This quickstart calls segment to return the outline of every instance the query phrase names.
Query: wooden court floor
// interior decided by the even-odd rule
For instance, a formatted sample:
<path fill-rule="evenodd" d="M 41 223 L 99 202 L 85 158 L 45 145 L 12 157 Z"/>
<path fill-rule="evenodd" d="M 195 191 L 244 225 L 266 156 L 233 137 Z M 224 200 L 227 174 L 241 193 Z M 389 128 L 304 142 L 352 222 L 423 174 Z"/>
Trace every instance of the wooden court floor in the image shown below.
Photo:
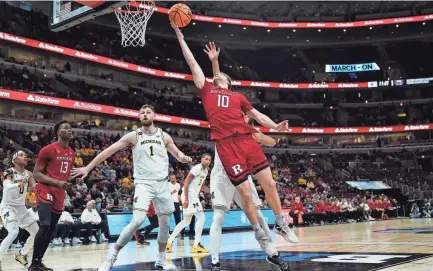
<path fill-rule="evenodd" d="M 291 269 L 296 271 L 337 270 L 363 271 L 372 270 L 397 271 L 433 271 L 433 219 L 403 219 L 397 220 L 323 226 L 301 228 L 297 229 L 301 242 L 297 244 L 289 244 L 279 237 L 273 237 L 284 259 L 290 263 Z M 224 270 L 237 271 L 247 271 L 255 270 L 266 271 L 277 270 L 264 261 L 265 256 L 261 251 L 251 232 L 223 233 L 221 262 Z M 57 271 L 78 270 L 96 270 L 106 257 L 114 243 L 63 247 L 56 247 L 48 249 L 43 263 Z M 157 254 L 156 240 L 151 240 L 151 246 L 137 246 L 135 242 L 130 242 L 120 253 L 116 266 L 111 270 L 151 270 Z M 187 237 L 185 240 L 176 240 L 174 246 L 174 252 L 169 255 L 169 259 L 181 270 L 209 270 L 210 255 L 191 255 L 190 250 L 192 243 Z M 2 262 L 3 270 L 26 270 L 13 260 L 13 252 L 8 252 Z M 204 246 L 209 247 L 210 243 L 209 235 L 204 235 L 201 242 Z"/>

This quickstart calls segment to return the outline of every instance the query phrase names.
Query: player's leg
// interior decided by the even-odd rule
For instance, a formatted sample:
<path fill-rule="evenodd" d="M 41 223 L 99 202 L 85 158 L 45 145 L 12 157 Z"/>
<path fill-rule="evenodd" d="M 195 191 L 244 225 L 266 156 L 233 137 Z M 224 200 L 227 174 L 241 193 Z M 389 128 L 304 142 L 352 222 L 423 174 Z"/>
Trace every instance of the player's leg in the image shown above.
<path fill-rule="evenodd" d="M 195 214 L 195 216 L 197 219 L 195 227 L 195 237 L 194 244 L 192 250 L 193 253 L 209 253 L 209 250 L 205 248 L 200 244 L 201 238 L 202 233 L 205 221 L 205 215 L 203 211 L 199 211 L 199 212 Z"/>
<path fill-rule="evenodd" d="M 170 236 L 168 240 L 166 248 L 167 252 L 172 252 L 172 244 L 174 240 L 175 240 L 177 236 L 184 228 L 190 224 L 192 217 L 192 215 L 188 215 L 184 213 L 183 220 L 177 224 L 174 230 Z"/>
<path fill-rule="evenodd" d="M 246 158 L 244 156 L 244 151 L 240 147 L 240 142 L 235 141 L 233 137 L 216 142 L 216 148 L 218 152 L 219 157 L 227 175 L 239 193 L 245 213 L 252 225 L 255 231 L 260 228 L 252 201 L 250 187 L 248 182 L 246 182 L 249 174 Z"/>
<path fill-rule="evenodd" d="M 25 230 L 29 233 L 29 237 L 28 237 L 24 246 L 19 252 L 15 254 L 15 260 L 19 262 L 21 264 L 25 266 L 29 263 L 28 262 L 27 256 L 30 250 L 33 246 L 36 233 L 38 232 L 39 228 L 36 221 L 33 217 L 27 210 L 25 207 L 21 207 L 19 212 L 20 212 L 19 226 Z"/>
<path fill-rule="evenodd" d="M 155 194 L 155 189 L 152 183 L 139 183 L 135 185 L 134 203 L 133 207 L 132 218 L 130 222 L 121 232 L 112 251 L 109 255 L 107 259 L 101 266 L 97 271 L 108 271 L 114 264 L 121 249 L 130 241 L 134 234 L 140 227 L 143 223 L 147 215 L 147 212 L 151 202 Z"/>
<path fill-rule="evenodd" d="M 223 167 L 219 166 L 214 166 L 211 172 L 210 179 L 210 185 L 211 197 L 213 208 L 213 217 L 211 226 L 210 231 L 211 247 L 211 251 L 212 259 L 211 268 L 213 271 L 217 271 L 221 270 L 221 265 L 219 260 L 219 256 L 222 238 L 222 227 L 224 223 L 224 217 L 226 212 L 230 210 L 230 201 L 234 194 L 236 189 L 231 183 Z"/>
<path fill-rule="evenodd" d="M 159 228 L 157 240 L 158 244 L 159 251 L 155 265 L 155 268 L 163 270 L 170 270 L 175 269 L 175 266 L 166 262 L 166 251 L 167 243 L 169 238 L 170 220 L 170 216 L 175 210 L 174 202 L 169 190 L 169 186 L 167 181 L 161 181 L 156 184 L 157 193 L 153 201 L 156 213 L 158 217 Z"/>
<path fill-rule="evenodd" d="M 8 208 L 4 207 L 2 208 L 1 208 L 0 212 L 5 229 L 8 231 L 8 235 L 3 239 L 0 245 L 0 271 L 1 269 L 1 261 L 4 255 L 17 237 L 19 233 L 19 229 L 18 218 L 16 212 L 13 208 Z"/>
<path fill-rule="evenodd" d="M 250 184 L 251 190 L 253 203 L 256 209 L 256 214 L 260 225 L 268 237 L 270 240 L 271 238 L 271 234 L 269 226 L 266 220 L 261 211 L 261 208 L 262 202 L 259 197 L 253 181 L 251 175 L 248 177 L 248 181 Z M 233 197 L 233 199 L 238 206 L 242 209 L 243 209 L 240 197 L 238 192 L 236 190 Z"/>
<path fill-rule="evenodd" d="M 37 200 L 38 204 L 39 227 L 38 231 L 35 236 L 34 241 L 34 245 L 32 261 L 31 265 L 28 270 L 40 270 L 42 265 L 42 259 L 44 255 L 45 251 L 46 243 L 50 243 L 51 235 L 49 235 L 52 217 L 53 203 L 53 197 L 50 192 L 50 188 L 38 184 L 36 187 Z"/>
<path fill-rule="evenodd" d="M 295 233 L 290 229 L 283 213 L 282 210 L 280 198 L 276 187 L 276 183 L 273 178 L 269 163 L 260 146 L 252 136 L 247 136 L 243 142 L 242 148 L 247 155 L 247 160 L 248 170 L 253 173 L 263 189 L 266 195 L 266 199 L 274 213 L 276 218 L 275 226 L 275 230 L 279 235 L 283 236 L 286 241 L 297 243 L 299 240 Z"/>

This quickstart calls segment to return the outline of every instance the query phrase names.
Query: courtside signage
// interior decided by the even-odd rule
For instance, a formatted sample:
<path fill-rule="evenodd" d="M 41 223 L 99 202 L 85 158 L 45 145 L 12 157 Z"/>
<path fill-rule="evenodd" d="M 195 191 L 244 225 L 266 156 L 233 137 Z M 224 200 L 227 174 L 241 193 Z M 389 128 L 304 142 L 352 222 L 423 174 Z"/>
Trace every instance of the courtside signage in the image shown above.
<path fill-rule="evenodd" d="M 373 61 L 373 63 L 353 64 L 330 64 L 326 65 L 325 70 L 326 72 L 339 73 L 360 72 L 372 71 L 376 71 L 380 70 L 379 66 L 375 63 Z"/>
<path fill-rule="evenodd" d="M 433 20 L 433 14 L 429 14 L 425 15 L 394 18 L 389 18 L 377 20 L 372 20 L 349 22 L 268 22 L 248 20 L 234 18 L 218 17 L 198 15 L 192 14 L 192 20 L 214 23 L 235 25 L 250 26 L 272 28 L 343 28 L 354 28 L 372 26 L 396 24 L 406 23 L 421 22 Z M 169 9 L 162 7 L 156 7 L 154 11 L 165 14 L 168 14 Z M 139 6 L 140 4 L 131 1 L 130 6 Z"/>
<path fill-rule="evenodd" d="M 178 80 L 193 81 L 192 75 L 160 70 L 142 66 L 89 53 L 80 51 L 73 49 L 21 37 L 11 34 L 0 32 L 0 40 L 11 42 L 43 50 L 68 56 L 92 62 L 110 66 L 125 70 L 132 71 L 144 74 Z M 319 83 L 315 84 L 307 83 L 294 83 L 272 82 L 261 82 L 255 81 L 235 80 L 232 85 L 238 87 L 268 88 L 289 89 L 308 89 L 312 88 L 323 89 L 352 88 L 368 88 L 368 82 L 362 82 L 354 84 L 348 83 L 329 83 L 323 84 Z"/>
<path fill-rule="evenodd" d="M 139 118 L 139 110 L 121 108 L 107 105 L 97 104 L 79 101 L 28 93 L 4 89 L 0 89 L 0 99 L 19 101 L 57 107 L 98 113 L 118 116 L 123 117 Z M 300 127 L 292 127 L 285 133 L 290 134 L 355 134 L 376 133 L 399 132 L 407 132 L 429 130 L 433 130 L 433 124 L 422 124 L 418 125 L 379 126 L 367 127 L 316 127 L 312 128 Z M 160 114 L 156 114 L 155 120 L 160 122 L 205 128 L 209 129 L 209 123 L 205 121 Z M 282 133 L 272 129 L 261 127 L 255 127 L 260 131 L 266 133 Z"/>

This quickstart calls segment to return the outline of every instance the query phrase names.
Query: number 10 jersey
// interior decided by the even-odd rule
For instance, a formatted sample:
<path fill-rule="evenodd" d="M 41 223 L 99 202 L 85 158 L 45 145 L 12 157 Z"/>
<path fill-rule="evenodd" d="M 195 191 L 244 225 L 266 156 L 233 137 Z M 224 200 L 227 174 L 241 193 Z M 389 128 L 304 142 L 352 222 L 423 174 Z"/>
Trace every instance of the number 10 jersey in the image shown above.
<path fill-rule="evenodd" d="M 140 128 L 136 130 L 137 141 L 132 150 L 133 158 L 134 171 L 133 175 L 135 184 L 141 183 L 147 180 L 156 181 L 162 180 L 168 178 L 169 162 L 168 155 L 164 140 L 163 132 L 161 128 L 155 128 L 154 132 L 150 134 L 146 133 Z"/>

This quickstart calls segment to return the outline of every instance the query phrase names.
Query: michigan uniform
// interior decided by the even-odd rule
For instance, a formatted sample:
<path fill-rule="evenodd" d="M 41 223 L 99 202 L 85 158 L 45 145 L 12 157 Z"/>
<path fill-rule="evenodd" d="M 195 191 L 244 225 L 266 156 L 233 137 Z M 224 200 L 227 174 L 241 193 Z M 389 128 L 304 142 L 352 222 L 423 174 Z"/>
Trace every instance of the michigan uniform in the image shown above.
<path fill-rule="evenodd" d="M 175 209 L 172 197 L 171 197 L 168 185 L 169 160 L 167 150 L 165 145 L 163 132 L 161 128 L 156 128 L 152 134 L 146 133 L 140 128 L 136 130 L 136 143 L 132 150 L 134 165 L 134 183 L 135 187 L 134 204 L 133 209 L 138 210 L 147 211 L 151 201 L 153 201 L 156 214 L 169 214 L 173 213 Z"/>
<path fill-rule="evenodd" d="M 30 214 L 25 206 L 26 194 L 28 186 L 26 182 L 22 188 L 17 185 L 25 179 L 30 177 L 30 172 L 26 170 L 22 173 L 18 172 L 15 168 L 10 168 L 4 172 L 5 179 L 3 183 L 3 196 L 2 200 L 0 204 L 0 214 L 4 225 L 7 226 L 7 224 L 13 221 L 18 223 L 19 227 L 25 228 L 31 225 L 37 221 Z M 11 180 L 6 179 L 7 176 L 12 176 Z"/>
<path fill-rule="evenodd" d="M 210 181 L 210 187 L 212 198 L 212 202 L 213 208 L 221 208 L 228 212 L 230 211 L 230 205 L 232 198 L 238 206 L 242 208 L 240 195 L 236 188 L 232 183 L 229 178 L 222 164 L 217 151 L 217 148 L 215 147 L 214 167 L 211 172 Z M 261 208 L 262 202 L 259 197 L 251 176 L 252 175 L 248 175 L 248 180 L 250 184 L 252 196 L 253 203 L 256 208 Z"/>
<path fill-rule="evenodd" d="M 205 168 L 201 163 L 196 165 L 191 168 L 190 172 L 194 177 L 189 186 L 188 193 L 188 207 L 183 210 L 184 215 L 192 215 L 197 213 L 203 211 L 203 208 L 199 198 L 199 194 L 202 186 L 207 177 L 208 173 L 208 168 Z M 181 198 L 184 203 L 185 196 L 183 192 Z"/>

